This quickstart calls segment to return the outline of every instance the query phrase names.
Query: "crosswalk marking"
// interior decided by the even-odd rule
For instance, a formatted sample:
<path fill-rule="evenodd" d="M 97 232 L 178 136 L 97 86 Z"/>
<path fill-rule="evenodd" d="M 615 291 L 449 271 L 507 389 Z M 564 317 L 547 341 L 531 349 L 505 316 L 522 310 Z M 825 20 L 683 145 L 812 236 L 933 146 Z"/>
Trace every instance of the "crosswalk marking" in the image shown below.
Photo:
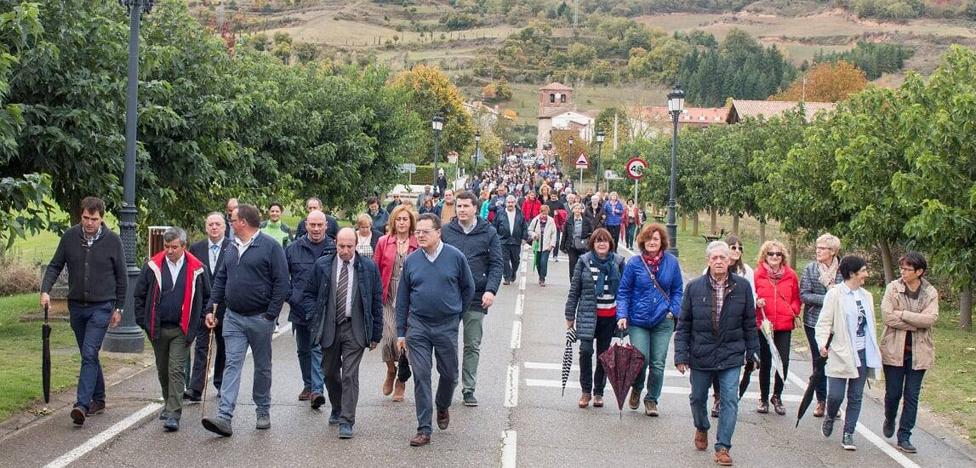
<path fill-rule="evenodd" d="M 528 387 L 561 388 L 563 383 L 559 380 L 537 379 L 532 379 L 526 378 L 523 383 Z M 689 395 L 691 389 L 687 387 L 665 386 L 662 389 L 662 393 L 666 394 L 681 395 Z M 782 398 L 784 402 L 788 402 L 795 403 L 801 401 L 802 395 L 783 394 Z M 744 399 L 758 400 L 760 396 L 758 392 L 746 392 L 743 396 Z M 577 389 L 582 388 L 578 382 L 570 380 L 566 385 L 567 388 L 573 388 Z"/>

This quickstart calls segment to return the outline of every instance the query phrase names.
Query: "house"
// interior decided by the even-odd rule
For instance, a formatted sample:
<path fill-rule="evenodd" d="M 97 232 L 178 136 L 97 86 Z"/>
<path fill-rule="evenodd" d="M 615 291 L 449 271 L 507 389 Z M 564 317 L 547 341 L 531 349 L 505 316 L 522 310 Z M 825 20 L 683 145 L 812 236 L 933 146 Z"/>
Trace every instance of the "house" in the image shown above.
<path fill-rule="evenodd" d="M 571 111 L 576 111 L 573 101 L 573 88 L 557 82 L 554 82 L 539 88 L 539 99 L 536 150 L 537 154 L 541 154 L 543 147 L 551 142 L 550 134 L 554 127 L 553 118 Z M 577 116 L 565 116 L 559 120 L 562 125 L 568 124 L 570 120 L 580 118 Z"/>
<path fill-rule="evenodd" d="M 630 119 L 634 135 L 641 135 L 648 138 L 663 132 L 670 132 L 673 124 L 672 117 L 666 106 L 644 106 L 637 109 Z M 698 108 L 685 108 L 679 116 L 679 126 L 703 127 L 715 125 L 726 125 L 729 108 Z"/>
<path fill-rule="evenodd" d="M 575 111 L 567 111 L 551 117 L 551 126 L 553 129 L 566 130 L 576 130 L 582 139 L 588 142 L 592 141 L 593 137 L 596 115 L 592 112 L 583 112 Z"/>
<path fill-rule="evenodd" d="M 768 118 L 782 115 L 800 105 L 801 101 L 771 101 L 749 100 L 739 100 L 733 99 L 725 121 L 730 124 L 737 123 L 747 118 L 757 118 L 761 117 Z M 824 111 L 831 112 L 835 107 L 835 103 L 815 102 L 803 102 L 805 117 L 806 121 L 811 121 L 817 113 Z"/>

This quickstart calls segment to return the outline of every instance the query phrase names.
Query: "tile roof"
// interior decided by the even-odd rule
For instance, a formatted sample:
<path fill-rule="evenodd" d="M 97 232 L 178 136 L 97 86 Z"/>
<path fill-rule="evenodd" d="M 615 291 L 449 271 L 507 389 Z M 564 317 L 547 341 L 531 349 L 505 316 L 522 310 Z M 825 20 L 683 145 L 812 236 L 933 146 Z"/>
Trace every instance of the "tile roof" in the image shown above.
<path fill-rule="evenodd" d="M 549 84 L 542 87 L 538 90 L 551 90 L 570 91 L 574 89 L 558 82 L 553 82 Z"/>
<path fill-rule="evenodd" d="M 762 116 L 767 118 L 784 114 L 787 111 L 795 108 L 799 105 L 799 101 L 771 101 L 749 100 L 739 100 L 733 99 L 731 108 L 728 113 L 728 119 L 729 123 L 733 123 L 749 117 L 757 117 Z M 808 121 L 813 119 L 814 115 L 818 112 L 823 110 L 830 111 L 834 109 L 835 103 L 815 102 L 803 102 L 804 108 L 805 116 Z"/>
<path fill-rule="evenodd" d="M 686 108 L 679 117 L 679 122 L 684 123 L 705 125 L 712 124 L 721 124 L 726 122 L 729 108 L 693 108 Z M 671 122 L 671 117 L 666 106 L 646 106 L 641 108 L 641 117 L 653 122 Z"/>

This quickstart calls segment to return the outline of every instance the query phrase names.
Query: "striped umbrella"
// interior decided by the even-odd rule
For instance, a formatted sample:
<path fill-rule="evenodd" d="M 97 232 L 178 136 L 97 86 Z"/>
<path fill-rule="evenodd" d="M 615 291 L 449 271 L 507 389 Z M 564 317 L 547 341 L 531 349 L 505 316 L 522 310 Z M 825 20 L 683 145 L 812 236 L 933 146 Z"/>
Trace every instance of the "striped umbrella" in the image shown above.
<path fill-rule="evenodd" d="M 574 328 L 569 328 L 566 332 L 566 342 L 562 362 L 561 380 L 562 384 L 562 396 L 564 396 L 567 383 L 571 370 L 573 358 L 573 345 L 577 340 L 576 332 Z"/>

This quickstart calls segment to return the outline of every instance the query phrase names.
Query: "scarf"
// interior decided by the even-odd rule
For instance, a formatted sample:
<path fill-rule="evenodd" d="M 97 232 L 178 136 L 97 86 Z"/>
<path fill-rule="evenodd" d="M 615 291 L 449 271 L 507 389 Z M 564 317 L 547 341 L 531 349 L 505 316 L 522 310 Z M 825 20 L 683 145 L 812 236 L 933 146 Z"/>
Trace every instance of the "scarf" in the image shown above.
<path fill-rule="evenodd" d="M 594 252 L 591 257 L 590 266 L 598 268 L 598 273 L 595 286 L 595 291 L 597 298 L 604 294 L 607 279 L 609 276 L 610 282 L 610 291 L 614 294 L 617 289 L 619 278 L 616 262 L 613 261 L 614 255 L 609 252 L 606 258 L 602 259 Z"/>
<path fill-rule="evenodd" d="M 83 228 L 81 229 L 82 243 L 85 248 L 89 248 L 97 241 L 102 237 L 103 233 L 103 227 L 101 224 L 98 229 L 94 235 L 90 236 L 86 233 Z"/>
<path fill-rule="evenodd" d="M 826 266 L 817 261 L 817 265 L 819 273 L 819 280 L 822 285 L 828 289 L 836 284 L 836 277 L 839 266 L 839 261 L 835 255 L 831 262 L 830 266 Z"/>
<path fill-rule="evenodd" d="M 781 265 L 778 271 L 774 271 L 771 266 L 770 267 L 767 262 L 764 266 L 768 273 L 769 278 L 774 282 L 779 282 L 783 277 L 785 273 L 786 269 L 786 265 Z"/>
<path fill-rule="evenodd" d="M 660 250 L 656 256 L 652 257 L 646 252 L 642 253 L 642 258 L 653 273 L 657 273 L 661 262 L 663 258 L 663 250 Z"/>

